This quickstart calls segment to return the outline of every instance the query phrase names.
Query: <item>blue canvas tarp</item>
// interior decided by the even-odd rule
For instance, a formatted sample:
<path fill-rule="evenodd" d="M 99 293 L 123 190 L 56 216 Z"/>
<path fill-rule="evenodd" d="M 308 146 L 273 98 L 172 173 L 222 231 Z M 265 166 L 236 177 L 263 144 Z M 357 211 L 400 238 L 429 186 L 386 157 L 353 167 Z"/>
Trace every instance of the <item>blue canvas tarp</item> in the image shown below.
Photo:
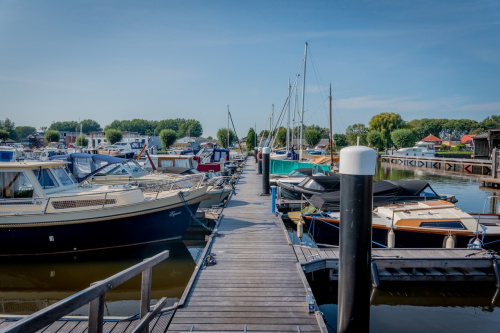
<path fill-rule="evenodd" d="M 305 168 L 315 168 L 318 170 L 330 171 L 329 165 L 326 164 L 320 165 L 312 163 L 308 163 L 296 161 L 286 160 L 278 160 L 270 159 L 270 174 L 276 174 L 283 175 L 287 174 L 296 169 Z"/>

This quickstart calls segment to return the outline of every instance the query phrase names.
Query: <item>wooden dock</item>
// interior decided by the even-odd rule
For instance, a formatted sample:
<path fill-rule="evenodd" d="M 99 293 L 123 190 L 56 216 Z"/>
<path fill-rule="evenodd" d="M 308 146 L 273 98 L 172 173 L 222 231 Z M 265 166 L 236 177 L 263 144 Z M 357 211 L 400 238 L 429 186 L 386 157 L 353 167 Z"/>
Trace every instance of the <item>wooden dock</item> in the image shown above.
<path fill-rule="evenodd" d="M 438 281 L 461 282 L 467 281 L 482 282 L 500 282 L 500 257 L 489 251 L 470 249 L 390 249 L 372 249 L 372 277 L 376 286 L 378 282 L 413 281 Z M 338 268 L 339 248 L 323 249 L 312 248 L 301 246 L 294 246 L 297 257 L 305 273 L 328 269 L 331 280 L 338 280 Z"/>
<path fill-rule="evenodd" d="M 257 165 L 253 159 L 249 158 L 237 185 L 237 195 L 231 198 L 217 227 L 217 234 L 208 246 L 216 261 L 215 265 L 202 266 L 193 276 L 192 283 L 179 303 L 182 307 L 177 310 L 167 332 L 248 331 L 285 332 L 328 332 L 321 316 L 308 313 L 309 304 L 305 295 L 312 294 L 293 249 L 290 245 L 281 219 L 271 212 L 271 196 L 260 196 L 262 189 L 262 177 L 257 174 Z"/>

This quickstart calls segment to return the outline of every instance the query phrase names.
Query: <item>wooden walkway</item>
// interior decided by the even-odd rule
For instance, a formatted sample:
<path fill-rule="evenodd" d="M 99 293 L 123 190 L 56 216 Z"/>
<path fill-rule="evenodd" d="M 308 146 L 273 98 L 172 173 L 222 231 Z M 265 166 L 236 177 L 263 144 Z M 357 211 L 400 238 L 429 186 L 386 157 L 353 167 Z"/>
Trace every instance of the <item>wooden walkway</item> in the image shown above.
<path fill-rule="evenodd" d="M 88 332 L 88 320 L 81 317 L 65 317 L 65 318 L 55 322 L 47 327 L 46 327 L 36 332 L 40 333 L 81 333 Z M 111 319 L 113 318 L 106 318 L 103 328 L 103 331 L 109 333 L 125 333 L 132 332 L 139 322 L 139 319 L 131 320 L 125 320 L 122 318 Z M 154 318 L 150 324 L 150 333 L 156 333 L 165 332 L 174 311 L 170 311 L 168 312 L 164 312 Z M 16 322 L 6 316 L 2 316 L 0 319 L 0 331 Z M 10 316 L 13 318 L 19 318 L 19 316 Z"/>
<path fill-rule="evenodd" d="M 252 157 L 248 159 L 236 188 L 237 195 L 232 197 L 224 211 L 223 216 L 218 226 L 218 234 L 213 239 L 210 253 L 215 255 L 216 264 L 204 267 L 197 272 L 182 308 L 177 309 L 167 332 L 250 331 L 281 332 L 327 332 L 322 318 L 316 314 L 309 314 L 306 294 L 312 294 L 293 249 L 289 244 L 285 229 L 280 218 L 271 213 L 271 196 L 260 196 L 262 189 L 262 176 L 257 174 L 257 165 Z"/>
<path fill-rule="evenodd" d="M 500 282 L 500 258 L 485 250 L 463 249 L 399 249 L 372 249 L 372 277 L 376 277 L 380 281 L 441 281 L 460 282 L 464 281 L 487 282 Z M 337 280 L 339 248 L 324 249 L 310 248 L 302 246 L 294 246 L 294 250 L 305 273 L 326 269 L 330 269 L 330 280 Z"/>

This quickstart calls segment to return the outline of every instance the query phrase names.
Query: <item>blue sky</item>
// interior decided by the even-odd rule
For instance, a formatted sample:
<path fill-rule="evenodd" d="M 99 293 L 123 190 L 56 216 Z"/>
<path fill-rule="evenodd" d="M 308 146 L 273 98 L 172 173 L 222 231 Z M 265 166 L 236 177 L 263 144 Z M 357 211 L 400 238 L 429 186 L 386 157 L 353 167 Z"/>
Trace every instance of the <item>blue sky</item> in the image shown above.
<path fill-rule="evenodd" d="M 227 105 L 230 110 L 239 136 L 243 137 L 256 124 L 258 132 L 265 127 L 273 103 L 276 114 L 282 108 L 289 80 L 294 80 L 303 57 L 305 41 L 309 43 L 305 95 L 305 124 L 328 127 L 328 85 L 333 84 L 333 125 L 335 133 L 344 133 L 347 126 L 357 123 L 368 125 L 370 118 L 382 112 L 397 112 L 407 121 L 424 118 L 468 118 L 480 121 L 491 115 L 500 114 L 500 1 L 404 1 L 268 0 L 240 1 L 149 1 L 1 0 L 0 5 L 0 119 L 10 118 L 18 126 L 47 126 L 56 121 L 94 119 L 104 126 L 115 120 L 138 118 L 152 120 L 175 118 L 197 119 L 203 124 L 204 136 L 215 136 L 218 129 L 227 126 Z"/>

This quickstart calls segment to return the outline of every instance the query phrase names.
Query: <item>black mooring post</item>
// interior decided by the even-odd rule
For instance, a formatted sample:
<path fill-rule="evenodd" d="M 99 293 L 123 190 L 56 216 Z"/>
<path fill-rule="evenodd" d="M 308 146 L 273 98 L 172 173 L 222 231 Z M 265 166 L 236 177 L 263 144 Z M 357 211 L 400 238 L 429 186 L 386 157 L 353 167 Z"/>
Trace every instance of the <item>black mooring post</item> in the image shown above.
<path fill-rule="evenodd" d="M 256 148 L 255 146 L 254 151 L 255 162 L 258 163 L 258 157 L 257 159 L 258 151 L 257 146 Z"/>
<path fill-rule="evenodd" d="M 371 268 L 372 213 L 373 185 L 373 176 L 375 172 L 375 150 L 362 146 L 353 146 L 342 149 L 340 153 L 341 194 L 340 207 L 341 222 L 340 227 L 340 240 L 338 296 L 338 328 L 337 332 L 342 333 L 353 332 L 357 333 L 364 332 L 369 332 L 370 312 Z"/>
<path fill-rule="evenodd" d="M 262 174 L 262 162 L 260 159 L 258 162 L 258 174 Z M 259 147 L 258 152 L 258 154 L 259 152 L 262 160 L 262 148 Z"/>
<path fill-rule="evenodd" d="M 269 179 L 270 175 L 270 148 L 265 146 L 262 150 L 262 175 L 263 173 L 262 182 L 262 188 L 263 190 L 262 195 L 269 195 L 270 183 Z"/>

